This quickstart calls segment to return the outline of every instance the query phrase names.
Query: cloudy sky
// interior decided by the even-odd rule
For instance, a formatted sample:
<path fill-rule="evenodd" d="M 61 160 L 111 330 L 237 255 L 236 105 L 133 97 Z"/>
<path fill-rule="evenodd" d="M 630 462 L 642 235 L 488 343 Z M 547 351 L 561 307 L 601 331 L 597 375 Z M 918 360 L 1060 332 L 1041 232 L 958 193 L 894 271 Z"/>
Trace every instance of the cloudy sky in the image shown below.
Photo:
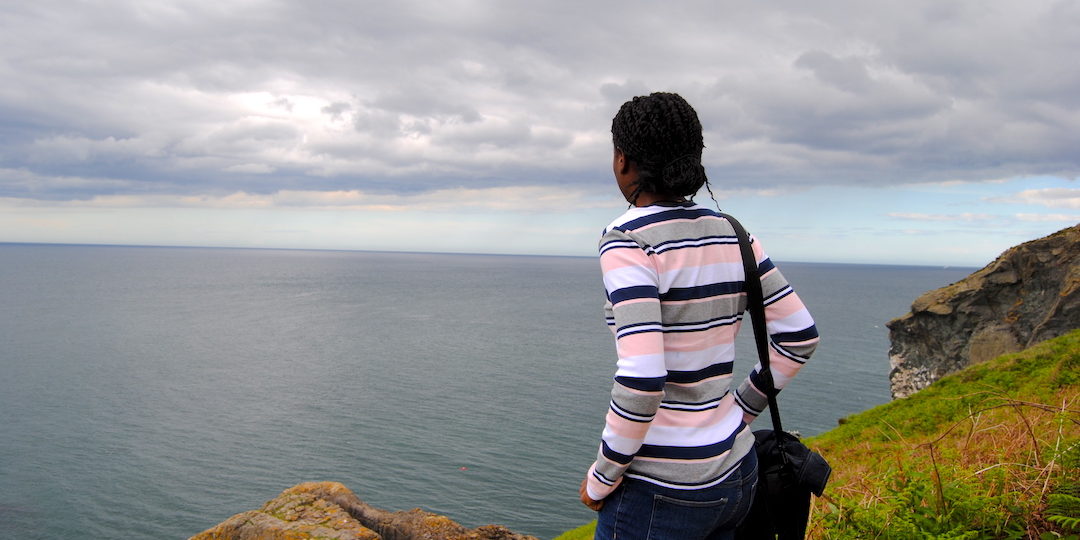
<path fill-rule="evenodd" d="M 982 266 L 1008 247 L 1080 222 L 1080 2 L 986 0 L 686 2 L 338 1 L 241 0 L 3 2 L 0 21 L 0 242 L 100 243 L 592 255 L 600 229 L 625 209 L 611 177 L 610 120 L 622 101 L 656 90 L 678 91 L 696 107 L 705 128 L 705 164 L 720 207 L 742 219 L 777 260 Z"/>

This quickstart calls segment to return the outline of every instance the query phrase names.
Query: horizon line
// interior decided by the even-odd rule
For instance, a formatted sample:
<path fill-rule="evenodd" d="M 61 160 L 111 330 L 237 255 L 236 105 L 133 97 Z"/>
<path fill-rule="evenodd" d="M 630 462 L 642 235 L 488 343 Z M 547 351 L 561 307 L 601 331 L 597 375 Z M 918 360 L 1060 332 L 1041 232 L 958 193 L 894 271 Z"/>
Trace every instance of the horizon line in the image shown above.
<path fill-rule="evenodd" d="M 85 243 L 61 242 L 36 242 L 0 241 L 0 246 L 26 246 L 79 247 L 149 248 L 170 249 L 205 249 L 238 250 L 297 251 L 394 254 L 417 255 L 453 255 L 476 256 L 525 257 L 536 257 L 594 259 L 597 255 L 569 255 L 526 253 L 474 252 L 395 250 L 344 248 L 290 247 L 245 246 L 181 245 L 147 244 Z M 864 262 L 806 261 L 798 260 L 778 260 L 779 263 L 811 264 L 818 265 L 840 265 L 954 269 L 966 269 L 977 270 L 986 266 L 945 265 L 939 264 L 914 264 Z"/>

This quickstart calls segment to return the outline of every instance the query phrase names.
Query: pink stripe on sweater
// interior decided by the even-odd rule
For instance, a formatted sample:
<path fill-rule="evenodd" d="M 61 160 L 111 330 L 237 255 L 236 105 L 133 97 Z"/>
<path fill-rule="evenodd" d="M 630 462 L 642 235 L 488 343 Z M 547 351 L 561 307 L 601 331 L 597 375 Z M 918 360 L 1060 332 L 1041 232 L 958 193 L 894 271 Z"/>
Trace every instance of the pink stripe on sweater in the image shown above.
<path fill-rule="evenodd" d="M 639 266 L 652 267 L 648 256 L 640 249 L 619 248 L 611 250 L 604 253 L 600 258 L 601 268 L 604 273 L 617 269 L 629 266 Z"/>
<path fill-rule="evenodd" d="M 640 303 L 644 303 L 649 302 L 659 304 L 660 300 L 657 298 L 647 298 L 636 298 L 623 301 L 614 305 L 621 306 L 625 306 Z"/>
<path fill-rule="evenodd" d="M 623 336 L 617 340 L 617 351 L 620 358 L 660 354 L 664 353 L 664 335 L 658 332 L 647 332 Z"/>
<path fill-rule="evenodd" d="M 770 369 L 782 374 L 790 378 L 795 376 L 802 367 L 803 365 L 788 358 L 778 353 L 773 352 L 770 356 Z"/>
<path fill-rule="evenodd" d="M 628 439 L 644 439 L 650 424 L 642 422 L 637 422 L 628 420 L 620 416 L 613 411 L 609 409 L 606 418 L 606 424 L 608 428 L 618 436 Z"/>
<path fill-rule="evenodd" d="M 682 411 L 660 408 L 653 421 L 656 425 L 691 428 L 701 428 L 712 426 L 725 420 L 734 403 L 734 396 L 730 394 L 722 399 L 718 407 L 714 409 L 705 411 Z"/>
<path fill-rule="evenodd" d="M 735 335 L 737 331 L 736 325 L 727 325 L 714 328 L 707 331 L 664 334 L 664 343 L 668 350 L 674 352 L 690 352 L 703 350 L 708 348 L 731 344 L 735 341 Z"/>
<path fill-rule="evenodd" d="M 741 263 L 741 255 L 737 245 L 720 244 L 700 247 L 695 249 L 681 249 L 669 251 L 659 255 L 660 262 L 658 266 L 664 272 L 676 271 L 681 269 L 714 264 Z"/>
<path fill-rule="evenodd" d="M 781 299 L 769 305 L 769 310 L 766 311 L 767 319 L 769 322 L 785 318 L 801 311 L 805 310 L 805 306 L 795 293 L 790 293 Z"/>

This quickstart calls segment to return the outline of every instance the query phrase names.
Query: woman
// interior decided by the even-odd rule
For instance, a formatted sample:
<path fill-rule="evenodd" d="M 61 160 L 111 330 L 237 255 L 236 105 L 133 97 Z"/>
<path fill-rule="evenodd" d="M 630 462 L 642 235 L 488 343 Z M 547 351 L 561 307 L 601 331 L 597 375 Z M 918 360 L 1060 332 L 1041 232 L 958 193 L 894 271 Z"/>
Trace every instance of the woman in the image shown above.
<path fill-rule="evenodd" d="M 655 93 L 625 102 L 611 123 L 614 146 L 613 170 L 618 186 L 631 207 L 604 230 L 599 249 L 607 297 L 606 316 L 615 336 L 618 364 L 600 450 L 579 491 L 583 503 L 599 512 L 596 539 L 733 539 L 734 531 L 749 509 L 756 483 L 756 458 L 749 424 L 768 404 L 756 385 L 760 365 L 731 393 L 734 340 L 747 306 L 739 246 L 730 223 L 718 213 L 690 201 L 703 185 L 711 192 L 701 161 L 703 145 L 701 125 L 693 108 L 677 93 Z M 770 362 L 777 388 L 783 388 L 814 350 L 819 338 L 812 318 L 756 240 L 751 240 L 762 284 L 771 344 Z"/>

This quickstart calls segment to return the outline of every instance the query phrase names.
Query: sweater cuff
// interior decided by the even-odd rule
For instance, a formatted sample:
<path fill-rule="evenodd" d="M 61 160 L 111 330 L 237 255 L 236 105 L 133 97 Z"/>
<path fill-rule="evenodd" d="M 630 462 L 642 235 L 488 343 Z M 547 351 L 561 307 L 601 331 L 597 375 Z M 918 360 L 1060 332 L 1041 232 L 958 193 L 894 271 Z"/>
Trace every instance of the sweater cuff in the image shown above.
<path fill-rule="evenodd" d="M 601 481 L 595 476 L 595 462 L 590 468 L 587 474 L 586 491 L 590 499 L 597 501 L 603 500 L 615 490 L 623 480 L 622 475 L 617 479 L 614 484 L 609 485 Z"/>
<path fill-rule="evenodd" d="M 743 421 L 748 427 L 758 416 L 744 410 L 743 413 Z"/>

